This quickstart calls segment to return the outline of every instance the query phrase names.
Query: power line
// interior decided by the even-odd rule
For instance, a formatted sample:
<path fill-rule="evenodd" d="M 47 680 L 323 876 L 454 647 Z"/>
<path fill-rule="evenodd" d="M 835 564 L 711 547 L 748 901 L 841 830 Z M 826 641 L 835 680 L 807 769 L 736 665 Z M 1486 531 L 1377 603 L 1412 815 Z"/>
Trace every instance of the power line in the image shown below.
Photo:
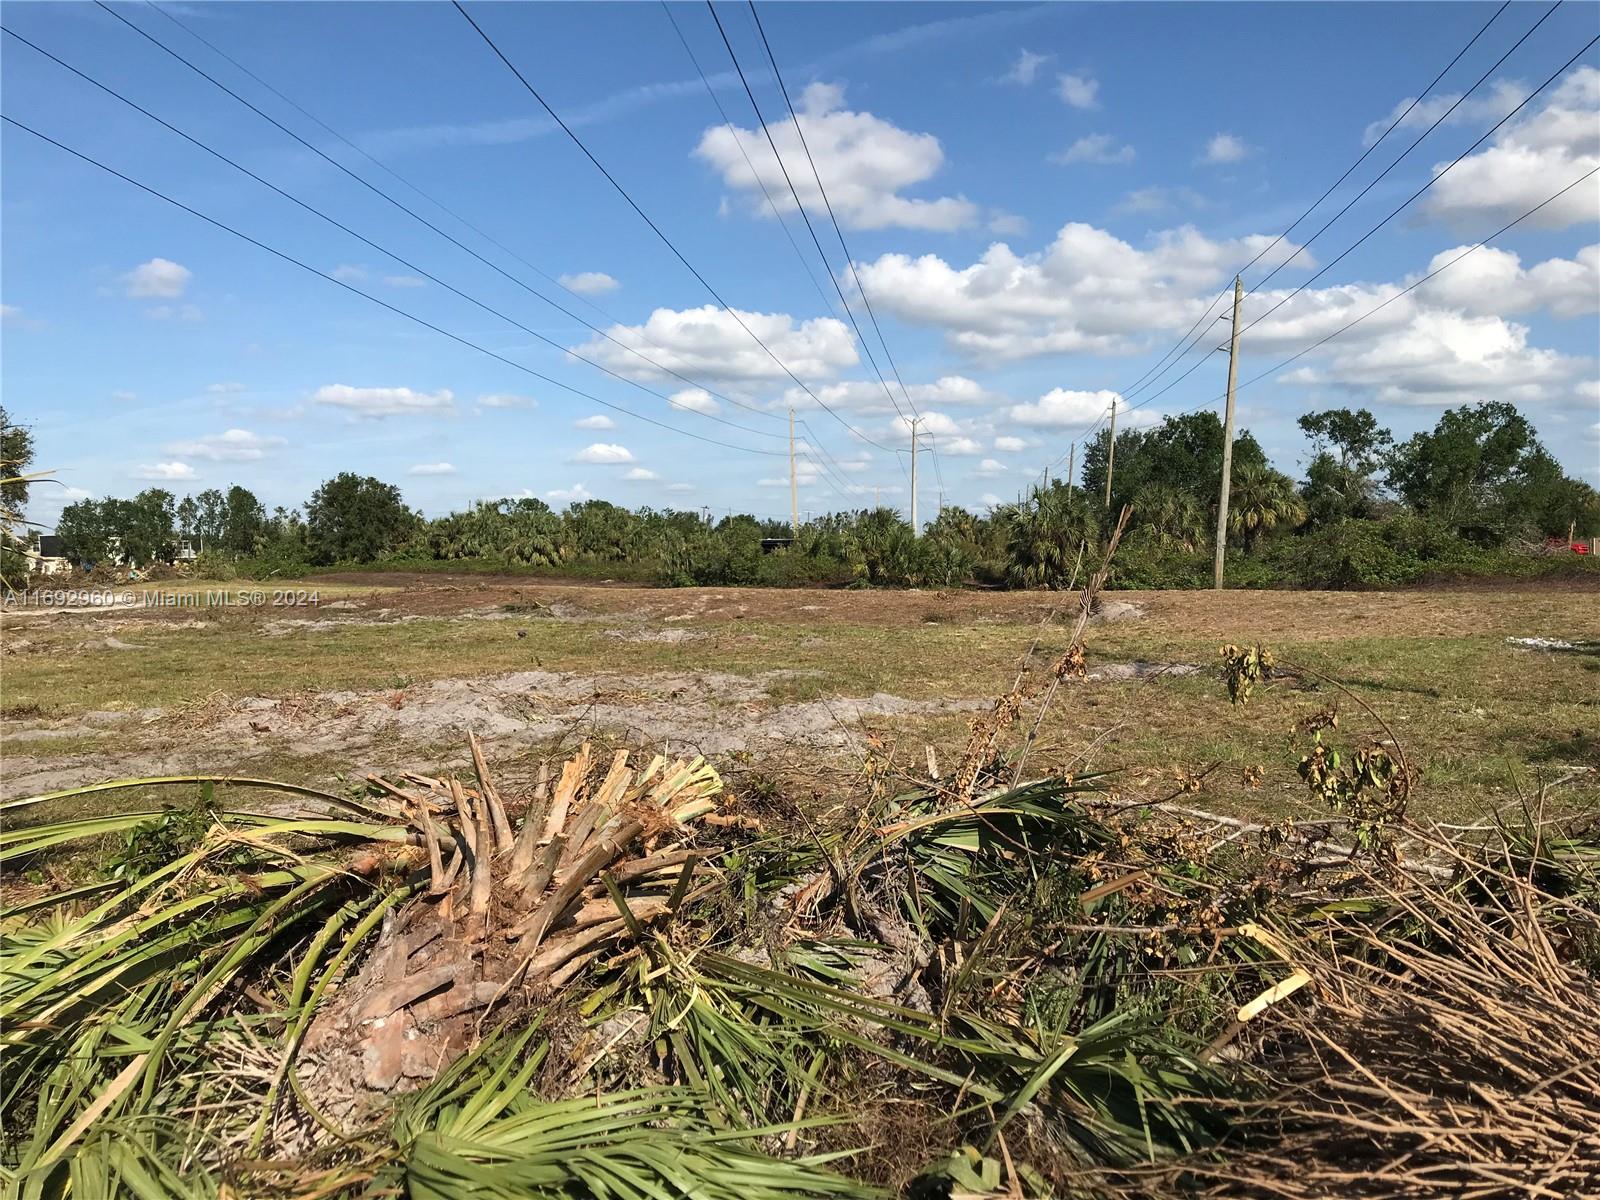
<path fill-rule="evenodd" d="M 730 117 L 717 94 L 674 15 L 669 0 L 661 0 L 661 6 L 711 99 L 752 174 L 759 185 L 769 208 L 782 229 L 789 244 L 826 309 L 831 308 L 832 302 L 825 294 L 776 204 L 764 180 L 756 169 Z"/>
<path fill-rule="evenodd" d="M 707 0 L 707 7 L 752 106 L 758 126 L 765 137 L 821 260 L 827 267 L 827 256 L 821 245 L 813 225 L 780 153 L 740 62 L 711 0 Z M 892 406 L 898 415 L 904 417 L 904 412 L 890 390 L 872 352 L 870 344 L 861 330 L 837 280 L 830 268 L 829 276 L 844 310 Z"/>
<path fill-rule="evenodd" d="M 1236 391 L 1255 383 L 1279 371 L 1365 321 L 1503 235 L 1567 193 L 1600 174 L 1600 167 L 1595 167 L 1503 226 L 1362 314 L 1308 346 L 1238 385 Z M 1202 409 L 1224 398 L 1220 395 L 1181 411 L 1177 415 Z"/>
<path fill-rule="evenodd" d="M 827 270 L 827 259 L 810 218 L 804 207 L 746 76 L 717 13 L 708 0 L 707 7 L 710 13 L 754 111 L 757 124 L 764 134 L 823 265 Z M 902 420 L 906 419 L 904 413 L 889 387 L 872 351 L 871 346 L 861 329 L 835 276 L 829 268 L 828 273 L 842 307 L 893 409 Z M 737 131 L 733 130 L 734 139 L 743 147 Z M 752 163 L 751 167 L 759 182 L 760 176 Z M 905 465 L 901 463 L 901 469 L 905 474 Z"/>
<path fill-rule="evenodd" d="M 423 199 L 547 282 L 616 325 L 624 323 L 602 306 L 563 283 L 559 277 L 552 276 L 425 190 L 320 118 L 172 13 L 165 10 L 154 0 L 145 0 L 152 9 L 342 144 Z"/>
<path fill-rule="evenodd" d="M 1496 131 L 1513 117 L 1535 97 L 1543 91 L 1594 45 L 1596 41 L 1600 41 L 1600 36 L 1596 36 L 1537 89 L 1531 93 L 1459 155 L 1445 168 L 1434 175 L 1405 201 L 1375 226 L 1369 230 L 1332 260 L 1275 304 L 1268 310 L 1245 326 L 1246 330 L 1258 324 L 1324 275 L 1334 266 L 1387 224 L 1396 216 L 1475 150 Z M 1518 39 L 1478 80 L 1457 99 L 1443 115 L 1432 123 L 1422 134 L 1375 179 L 1370 183 L 1331 220 L 1318 231 L 1318 235 L 1348 209 L 1391 169 L 1403 159 L 1435 128 L 1486 80 L 1506 59 L 1513 52 L 1524 43 L 1527 39 L 1559 6 L 1560 0 L 1542 15 L 1537 22 Z M 1393 121 L 1385 132 L 1385 136 L 1397 126 L 1406 114 L 1410 112 L 1432 86 L 1436 85 L 1443 76 L 1465 52 L 1483 33 L 1504 8 L 1503 4 L 1490 20 L 1458 54 L 1445 69 L 1435 78 L 1434 82 Z M 1125 411 L 1132 411 L 1142 407 L 1158 398 L 1180 383 L 1207 361 L 1203 356 L 1176 378 L 1170 381 L 1159 390 L 1147 396 L 1138 403 L 1127 407 Z M 1207 336 L 1203 333 L 1188 344 L 1183 353 L 1179 355 L 1179 359 L 1185 356 Z M 1257 284 L 1250 290 L 1251 294 L 1258 290 L 1277 270 L 1293 259 L 1291 255 L 1291 259 L 1287 260 Z M 1080 437 L 1080 440 L 1089 436 L 1098 429 L 1101 422 L 1097 420 L 1088 427 Z M 1297 224 L 1317 206 L 1315 204 L 1294 223 Z M 1178 360 L 1174 359 L 1172 363 L 1158 373 L 1157 377 L 1166 370 L 1171 368 Z M 1202 316 L 1209 315 L 1210 309 L 1216 304 L 1215 300 Z M 1381 137 L 1368 151 L 1374 148 L 1383 141 Z M 1307 246 L 1317 235 L 1313 235 L 1313 239 L 1308 239 Z M 1185 335 L 1183 341 L 1187 341 L 1189 335 Z M 1125 400 L 1130 393 L 1124 393 Z M 1259 261 L 1259 256 L 1253 261 Z M 1288 229 L 1292 230 L 1293 224 Z"/>
<path fill-rule="evenodd" d="M 1334 223 L 1347 212 L 1357 203 L 1378 183 L 1384 178 L 1397 166 L 1411 154 L 1424 139 L 1436 129 L 1469 97 L 1511 56 L 1555 11 L 1559 7 L 1562 0 L 1556 0 L 1556 3 L 1546 10 L 1542 16 L 1515 42 L 1485 71 L 1471 87 L 1467 89 L 1442 113 L 1399 155 L 1394 159 L 1376 176 L 1370 181 L 1354 196 L 1348 201 L 1312 235 L 1296 250 L 1295 254 L 1291 255 L 1275 266 L 1268 274 L 1258 281 L 1248 289 L 1247 295 L 1254 295 L 1264 287 L 1266 283 L 1272 279 L 1276 274 L 1291 262 L 1307 247 L 1311 245 L 1314 241 Z M 1290 294 L 1270 311 L 1274 311 L 1295 294 L 1303 290 L 1318 278 L 1325 274 L 1334 265 L 1345 256 L 1365 239 L 1365 236 L 1356 243 L 1347 249 L 1340 255 L 1331 262 L 1327 264 L 1319 271 L 1309 279 L 1305 281 Z M 1177 361 L 1188 354 L 1206 338 L 1207 334 L 1203 333 L 1188 345 L 1185 351 L 1166 368 L 1161 373 L 1176 365 Z M 1182 380 L 1205 360 L 1201 359 L 1182 376 L 1175 380 L 1167 388 L 1161 389 L 1164 391 L 1169 390 L 1172 385 Z M 1392 214 L 1366 235 L 1369 236 L 1379 228 L 1400 211 L 1398 208 L 1395 213 Z M 1398 125 L 1404 114 L 1403 113 L 1401 118 L 1396 118 L 1389 127 L 1391 130 Z M 1432 181 L 1421 190 L 1424 190 L 1445 173 L 1441 172 Z M 1468 47 L 1464 47 L 1460 55 L 1459 53 L 1456 59 L 1452 61 L 1452 65 L 1463 55 Z M 1259 322 L 1262 318 L 1257 318 L 1257 320 L 1246 326 L 1246 329 Z M 1470 149 L 1455 161 L 1459 162 L 1461 157 L 1465 157 L 1465 154 L 1471 152 L 1471 147 Z M 1254 261 L 1259 261 L 1260 255 L 1258 255 L 1256 260 L 1253 260 L 1251 264 L 1247 264 L 1246 270 Z M 1420 102 L 1420 96 L 1418 100 L 1410 107 L 1414 108 L 1416 103 Z M 1514 109 L 1512 114 L 1508 114 L 1507 119 L 1517 111 Z M 1374 143 L 1373 149 L 1379 143 Z M 1404 204 L 1400 207 L 1403 209 L 1406 205 Z M 1490 135 L 1485 133 L 1484 138 Z M 1416 195 L 1421 195 L 1420 190 Z M 1441 72 L 1440 78 L 1442 78 L 1443 72 Z M 1410 199 L 1416 199 L 1415 195 Z M 1499 15 L 1498 10 L 1495 16 Z M 1468 46 L 1473 44 L 1469 42 Z M 1455 163 L 1450 164 L 1453 167 Z M 1409 112 L 1410 108 L 1405 111 Z M 1493 132 L 1492 128 L 1489 133 Z M 1406 204 L 1410 203 L 1409 199 Z M 1487 25 L 1483 28 L 1487 29 Z M 1472 40 L 1476 41 L 1476 37 Z M 1531 95 L 1528 99 L 1532 99 Z M 1498 124 L 1495 128 L 1499 128 Z"/>
<path fill-rule="evenodd" d="M 1477 42 L 1509 5 L 1510 0 L 1505 0 L 1500 7 L 1432 80 L 1389 125 L 1333 183 L 1265 248 L 1233 274 L 1240 277 L 1284 240 L 1291 232 L 1326 200 L 1388 137 L 1428 94 Z M 1229 289 L 1226 285 L 1187 333 L 1176 344 L 1185 347 L 1169 365 L 1162 366 L 1174 351 L 1169 350 L 1167 355 L 1133 385 L 1122 393 L 1125 398 L 1130 398 L 1142 387 L 1148 386 L 1194 349 L 1197 344 L 1209 336 L 1209 332 L 1196 333 L 1219 301 L 1227 295 Z M 1313 241 L 1412 151 L 1449 114 L 1448 111 L 1392 162 L 1353 199 L 1315 234 L 1273 269 L 1269 275 L 1252 287 L 1251 292 L 1260 288 L 1271 276 L 1294 260 L 1303 249 Z M 1503 55 L 1483 78 L 1494 71 L 1560 4 L 1556 4 Z M 1483 83 L 1481 79 L 1451 106 L 1450 112 Z"/>
<path fill-rule="evenodd" d="M 1559 78 L 1581 57 L 1600 41 L 1600 34 L 1597 34 L 1538 87 L 1484 133 L 1445 167 L 1436 173 L 1397 207 L 1331 261 L 1244 328 L 1249 329 L 1264 320 L 1304 290 L 1386 225 L 1396 216 L 1458 165 L 1535 98 Z"/>
<path fill-rule="evenodd" d="M 707 291 L 789 378 L 833 417 L 858 437 L 888 452 L 892 449 L 864 435 L 817 396 L 755 332 L 678 248 L 533 86 L 515 65 L 472 17 L 458 0 L 452 0 L 452 4 L 491 50 L 636 213 Z"/>
<path fill-rule="evenodd" d="M 912 411 L 914 418 L 920 418 L 920 414 L 905 384 L 886 338 L 884 335 L 869 296 L 858 274 L 854 257 L 849 248 L 832 206 L 807 140 L 778 65 L 773 50 L 760 20 L 759 15 L 753 0 L 746 0 L 757 31 L 760 37 L 774 76 L 789 112 L 802 148 L 804 152 L 824 203 L 827 214 L 840 244 L 853 280 L 868 312 L 870 321 L 883 349 L 886 358 L 905 398 Z M 939 465 L 939 458 L 935 444 L 930 441 L 930 446 L 941 488 L 943 487 L 942 470 Z M 804 207 L 796 193 L 796 202 L 804 216 Z M 715 11 L 711 0 L 707 0 L 707 5 L 715 17 Z M 869 351 L 869 357 L 876 372 L 877 366 Z M 774 153 L 782 166 L 781 156 L 778 155 L 774 144 Z M 840 294 L 842 303 L 844 298 L 841 290 Z M 880 382 L 883 376 L 879 371 Z M 740 70 L 741 80 L 744 74 Z M 863 345 L 867 344 L 862 337 Z M 719 31 L 722 28 L 718 22 Z M 731 44 L 729 50 L 732 56 Z M 764 131 L 767 128 L 763 122 Z M 808 229 L 810 223 L 807 217 Z M 757 114 L 759 120 L 759 108 Z M 752 95 L 752 105 L 754 100 Z M 769 131 L 768 136 L 771 141 Z M 785 176 L 787 180 L 787 170 Z"/>
<path fill-rule="evenodd" d="M 665 394 L 648 387 L 572 350 L 433 274 L 426 269 L 367 237 L 252 171 L 230 157 L 191 135 L 9 28 L 2 28 L 3 32 L 79 78 L 102 91 L 316 217 L 480 309 L 504 321 L 539 341 L 592 367 L 621 382 L 662 400 L 670 406 L 757 436 L 777 438 L 783 436 L 760 430 L 684 405 Z"/>
<path fill-rule="evenodd" d="M 702 82 L 708 96 L 717 110 L 763 194 L 787 241 L 825 307 L 831 309 L 832 303 L 823 291 L 765 182 L 752 161 L 743 141 L 675 17 L 667 0 L 662 0 L 662 7 L 673 29 Z M 813 441 L 824 460 L 831 457 L 815 434 L 811 433 Z M 904 474 L 905 466 L 897 457 L 896 461 Z M 837 492 L 838 486 L 829 481 Z"/>
<path fill-rule="evenodd" d="M 1340 177 L 1331 185 L 1293 222 L 1270 244 L 1235 274 L 1242 275 L 1274 249 L 1300 222 L 1304 220 L 1365 161 L 1367 157 L 1381 145 L 1388 137 L 1421 102 L 1442 80 L 1447 73 L 1457 64 L 1498 18 L 1510 5 L 1511 0 L 1504 0 L 1501 5 L 1472 37 L 1436 75 L 1409 103 L 1391 122 L 1377 139 L 1373 141 Z M 1499 66 L 1509 54 L 1522 44 L 1531 33 L 1559 6 L 1560 0 L 1555 4 L 1515 45 L 1490 69 L 1490 73 Z M 1416 142 L 1398 157 L 1395 161 L 1396 163 L 1407 156 L 1423 138 L 1419 137 Z M 1457 105 L 1482 83 L 1482 78 L 1474 86 L 1465 93 L 1456 103 Z M 1291 256 L 1278 266 L 1275 271 L 1292 261 L 1294 256 Z M 1375 183 L 1383 177 L 1382 173 L 1372 182 Z M 1453 111 L 1456 105 L 1452 105 L 1449 111 Z M 1438 124 L 1436 121 L 1435 126 L 1430 126 L 1430 130 Z M 1388 174 L 1386 169 L 1384 174 Z M 1265 283 L 1265 279 L 1260 282 Z M 1259 287 L 1260 283 L 1255 286 Z"/>
<path fill-rule="evenodd" d="M 169 46 L 101 0 L 96 0 L 97 6 L 155 46 L 228 95 L 351 179 L 517 286 L 596 334 L 660 371 L 694 387 L 698 387 L 726 402 L 761 416 L 772 416 L 768 411 L 713 391 L 693 379 L 665 366 L 578 315 L 482 255 L 425 217 L 335 159 Z"/>
<path fill-rule="evenodd" d="M 784 458 L 786 451 L 761 450 L 733 444 L 682 429 L 562 382 L 515 361 L 321 271 L 311 265 L 114 168 L 6 114 L 0 114 L 0 119 L 50 145 L 294 266 L 470 349 L 477 351 L 521 372 L 592 402 L 676 434 L 737 452 Z"/>

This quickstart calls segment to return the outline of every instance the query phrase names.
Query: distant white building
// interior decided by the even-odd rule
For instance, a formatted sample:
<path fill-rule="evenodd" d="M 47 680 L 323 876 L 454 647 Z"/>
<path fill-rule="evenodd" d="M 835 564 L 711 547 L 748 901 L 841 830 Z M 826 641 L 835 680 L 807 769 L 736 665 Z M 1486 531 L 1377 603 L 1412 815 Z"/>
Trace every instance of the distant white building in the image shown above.
<path fill-rule="evenodd" d="M 29 564 L 29 575 L 52 576 L 70 571 L 72 565 L 65 556 L 62 540 L 58 535 L 40 535 L 36 544 L 23 547 L 23 553 Z"/>

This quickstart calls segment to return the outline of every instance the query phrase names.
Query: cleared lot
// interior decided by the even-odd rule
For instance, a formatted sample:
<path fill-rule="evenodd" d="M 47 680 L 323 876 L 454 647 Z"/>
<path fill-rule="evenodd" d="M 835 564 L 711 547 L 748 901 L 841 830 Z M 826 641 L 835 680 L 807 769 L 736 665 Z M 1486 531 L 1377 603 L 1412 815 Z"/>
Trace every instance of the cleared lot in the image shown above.
<path fill-rule="evenodd" d="M 531 775 L 544 755 L 586 737 L 704 751 L 752 791 L 825 805 L 855 785 L 864 754 L 889 755 L 909 775 L 955 759 L 972 715 L 1010 684 L 1036 635 L 1038 666 L 1065 642 L 1064 622 L 1040 623 L 1074 597 L 1049 594 L 697 589 L 659 590 L 430 575 L 327 578 L 296 585 L 316 603 L 8 612 L 4 618 L 3 789 L 7 798 L 115 776 L 192 772 L 271 774 L 326 783 L 368 770 L 433 769 L 458 760 L 465 728 L 480 733 L 513 782 Z M 1553 778 L 1573 801 L 1599 793 L 1600 608 L 1592 591 L 1370 593 L 1113 593 L 1090 635 L 1088 680 L 1071 684 L 1054 705 L 1029 762 L 1029 772 L 1116 770 L 1110 781 L 1131 799 L 1165 797 L 1197 775 L 1207 809 L 1279 815 L 1301 810 L 1291 727 L 1329 704 L 1341 712 L 1340 738 L 1353 744 L 1377 728 L 1359 702 L 1381 713 L 1424 772 L 1420 802 L 1431 812 L 1472 818 Z M 1279 680 L 1241 709 L 1229 707 L 1215 673 L 1220 644 L 1259 641 L 1315 675 Z"/>

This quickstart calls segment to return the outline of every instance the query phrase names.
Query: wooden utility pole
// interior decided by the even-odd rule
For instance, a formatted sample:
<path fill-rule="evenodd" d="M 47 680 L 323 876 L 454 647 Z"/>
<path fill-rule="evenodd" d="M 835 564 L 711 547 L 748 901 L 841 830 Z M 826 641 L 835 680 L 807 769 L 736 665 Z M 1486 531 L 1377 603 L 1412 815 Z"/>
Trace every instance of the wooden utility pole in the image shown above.
<path fill-rule="evenodd" d="M 800 527 L 798 510 L 797 487 L 796 457 L 794 433 L 794 410 L 790 406 L 789 413 L 789 464 L 791 503 L 791 523 L 794 536 L 798 537 Z"/>
<path fill-rule="evenodd" d="M 1231 479 L 1231 464 L 1234 435 L 1235 393 L 1239 336 L 1239 313 L 1242 296 L 1242 282 L 1236 275 L 1231 323 L 1225 409 L 1223 452 L 1214 563 L 1214 588 L 1220 591 L 1223 587 Z"/>
<path fill-rule="evenodd" d="M 910 420 L 911 438 L 911 456 L 910 479 L 911 492 L 910 507 L 910 521 L 914 537 L 919 533 L 918 514 L 917 480 L 918 476 L 917 447 L 917 435 L 916 426 L 918 418 L 914 417 Z"/>
<path fill-rule="evenodd" d="M 1067 478 L 1067 489 L 1070 496 L 1072 490 L 1074 473 L 1075 459 L 1075 441 L 1069 445 L 1069 468 Z"/>
<path fill-rule="evenodd" d="M 1112 481 L 1114 462 L 1116 402 L 1114 398 L 1111 406 L 1107 461 L 1105 491 L 1105 507 L 1108 514 L 1111 509 Z"/>

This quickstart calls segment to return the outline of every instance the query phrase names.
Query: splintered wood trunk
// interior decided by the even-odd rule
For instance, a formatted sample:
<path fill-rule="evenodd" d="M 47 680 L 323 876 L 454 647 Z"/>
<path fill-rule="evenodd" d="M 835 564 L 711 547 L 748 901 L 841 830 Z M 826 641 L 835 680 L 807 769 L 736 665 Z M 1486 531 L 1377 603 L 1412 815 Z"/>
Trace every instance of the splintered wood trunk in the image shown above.
<path fill-rule="evenodd" d="M 702 759 L 671 761 L 657 754 L 641 770 L 630 766 L 628 751 L 618 751 L 603 774 L 594 769 L 588 743 L 563 765 L 553 789 L 547 763 L 515 829 L 475 736 L 469 739 L 477 785 L 406 775 L 410 788 L 369 776 L 373 788 L 396 801 L 426 856 L 424 887 L 387 917 L 359 970 L 338 987 L 308 1030 L 301 1062 L 305 1088 L 330 1115 L 345 1116 L 393 1089 L 418 1086 L 465 1052 L 493 1018 L 561 989 L 596 960 L 617 952 L 635 933 L 667 919 L 686 896 L 706 854 L 719 848 L 695 843 L 695 825 L 714 811 L 722 780 Z"/>

